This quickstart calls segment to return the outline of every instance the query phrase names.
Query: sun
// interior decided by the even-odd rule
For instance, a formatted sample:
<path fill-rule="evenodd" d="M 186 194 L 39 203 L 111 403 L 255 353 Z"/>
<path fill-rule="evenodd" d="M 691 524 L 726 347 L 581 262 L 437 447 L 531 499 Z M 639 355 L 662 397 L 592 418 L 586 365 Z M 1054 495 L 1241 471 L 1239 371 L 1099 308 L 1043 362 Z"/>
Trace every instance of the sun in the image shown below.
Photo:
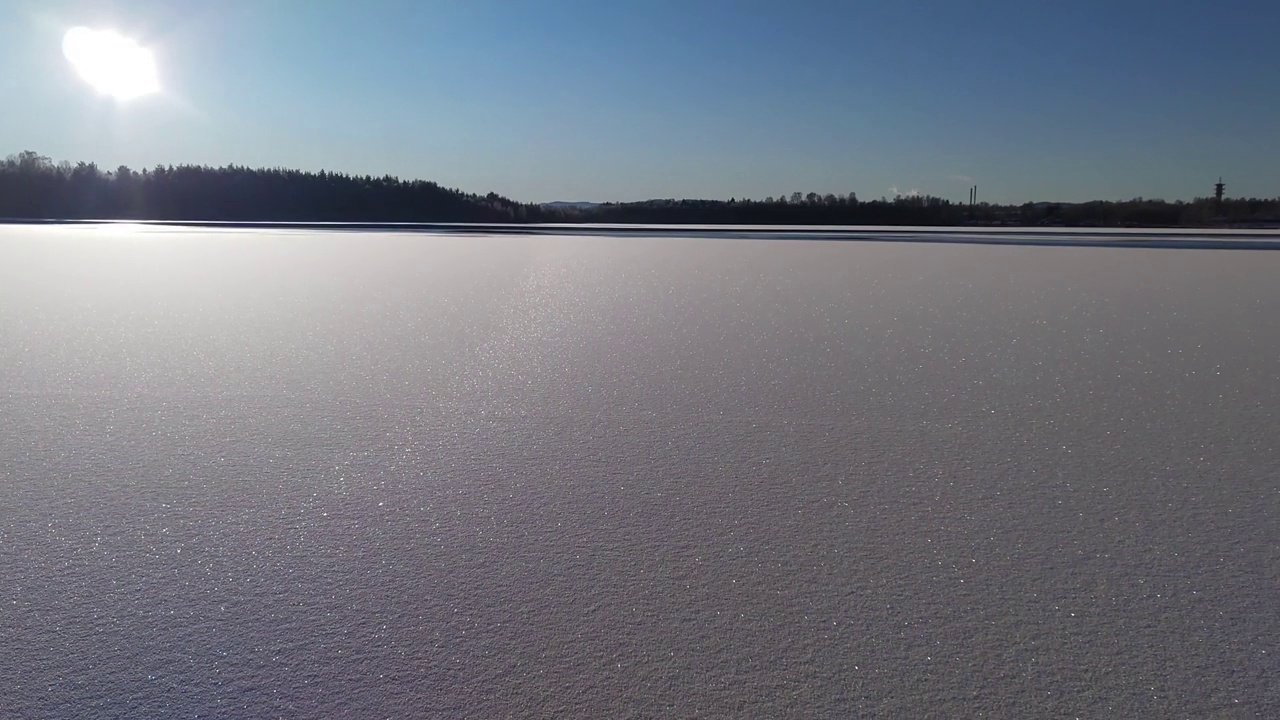
<path fill-rule="evenodd" d="M 153 56 L 149 50 L 140 46 L 133 40 L 111 30 L 95 30 L 85 27 L 75 27 L 66 32 L 63 41 L 63 53 L 80 76 L 98 92 L 122 101 L 157 92 L 160 88 Z"/>

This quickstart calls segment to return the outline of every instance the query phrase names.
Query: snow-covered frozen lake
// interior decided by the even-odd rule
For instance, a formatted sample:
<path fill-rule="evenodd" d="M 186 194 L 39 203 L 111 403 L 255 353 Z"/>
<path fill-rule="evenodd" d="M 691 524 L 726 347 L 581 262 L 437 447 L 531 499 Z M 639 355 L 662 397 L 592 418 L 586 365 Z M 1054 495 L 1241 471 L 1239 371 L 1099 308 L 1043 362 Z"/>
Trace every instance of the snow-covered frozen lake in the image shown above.
<path fill-rule="evenodd" d="M 1066 233 L 1067 245 L 1041 245 L 1044 233 L 967 231 L 1030 244 L 949 244 L 899 228 L 849 230 L 843 242 L 805 238 L 806 230 L 708 230 L 542 229 L 538 235 L 285 228 L 0 225 L 0 670 L 7 718 L 258 717 L 1278 717 L 1280 707 L 1280 251 L 1158 248 L 1275 243 L 1265 234 L 1137 234 L 1153 247 L 1088 247 L 1114 236 Z"/>

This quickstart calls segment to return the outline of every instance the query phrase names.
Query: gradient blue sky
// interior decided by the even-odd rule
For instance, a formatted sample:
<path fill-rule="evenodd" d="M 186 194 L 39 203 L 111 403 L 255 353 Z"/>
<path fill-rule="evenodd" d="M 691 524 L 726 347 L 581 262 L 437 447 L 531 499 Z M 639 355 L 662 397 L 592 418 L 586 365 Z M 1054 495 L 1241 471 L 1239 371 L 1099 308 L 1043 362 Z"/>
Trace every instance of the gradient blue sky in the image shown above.
<path fill-rule="evenodd" d="M 94 160 L 104 167 L 189 163 L 266 165 L 420 177 L 474 192 L 496 191 L 520 200 L 627 200 L 657 197 L 762 197 L 795 191 L 856 192 L 865 199 L 914 189 L 963 201 L 972 179 L 988 201 L 1205 196 L 1221 174 L 1231 196 L 1280 196 L 1280 1 L 1257 1 L 903 2 L 707 0 L 455 0 L 332 2 L 324 0 L 118 0 L 114 1 L 2 0 L 0 15 L 0 155 L 31 148 L 56 159 Z M 75 76 L 61 54 L 61 34 L 74 25 L 115 28 L 155 51 L 165 92 L 123 104 L 99 98 Z"/>

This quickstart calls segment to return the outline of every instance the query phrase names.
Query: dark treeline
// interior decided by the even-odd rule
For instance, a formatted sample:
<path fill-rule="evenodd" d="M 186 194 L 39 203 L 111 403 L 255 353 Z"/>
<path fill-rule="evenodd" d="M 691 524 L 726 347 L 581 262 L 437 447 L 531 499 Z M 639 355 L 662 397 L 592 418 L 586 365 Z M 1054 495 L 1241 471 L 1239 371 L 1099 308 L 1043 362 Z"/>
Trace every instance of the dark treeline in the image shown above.
<path fill-rule="evenodd" d="M 567 221 L 614 223 L 667 223 L 793 225 L 817 224 L 832 225 L 1002 225 L 1090 227 L 1197 227 L 1243 225 L 1280 225 L 1280 199 L 1225 199 L 1220 203 L 1211 198 L 1172 202 L 1139 198 L 1120 202 L 1102 201 L 1073 204 L 1049 203 L 1027 203 L 1022 205 L 964 204 L 929 196 L 904 196 L 860 202 L 855 197 L 793 193 L 791 197 L 767 198 L 763 201 L 732 199 L 728 201 L 665 200 L 603 205 L 580 209 L 567 208 L 561 212 Z"/>
<path fill-rule="evenodd" d="M 790 197 L 768 198 L 764 200 L 734 199 L 727 201 L 699 200 L 653 200 L 633 203 L 605 204 L 575 212 L 571 209 L 564 212 L 569 216 L 578 215 L 590 222 L 628 223 L 804 225 L 931 225 L 950 224 L 964 219 L 963 208 L 943 199 L 926 196 L 899 197 L 895 199 L 860 202 L 854 193 L 843 196 L 795 192 Z"/>
<path fill-rule="evenodd" d="M 657 200 L 578 207 L 520 203 L 493 193 L 478 196 L 426 181 L 293 170 L 242 167 L 164 166 L 136 171 L 124 166 L 106 172 L 92 163 L 56 163 L 29 150 L 0 161 L 0 218 L 372 222 L 571 222 L 683 224 L 836 225 L 1046 225 L 1094 227 L 1280 224 L 1280 198 L 1174 201 L 1138 199 L 1071 204 L 969 205 L 937 197 L 915 195 L 861 202 L 854 194 L 840 195 L 797 192 L 763 200 Z"/>
<path fill-rule="evenodd" d="M 49 158 L 27 151 L 0 161 L 0 217 L 17 218 L 267 221 L 430 222 L 522 222 L 546 220 L 539 206 L 518 203 L 492 193 L 486 196 L 468 194 L 427 181 L 281 169 L 253 169 L 245 167 L 164 166 L 136 171 L 124 166 L 105 172 L 92 163 L 53 163 Z"/>

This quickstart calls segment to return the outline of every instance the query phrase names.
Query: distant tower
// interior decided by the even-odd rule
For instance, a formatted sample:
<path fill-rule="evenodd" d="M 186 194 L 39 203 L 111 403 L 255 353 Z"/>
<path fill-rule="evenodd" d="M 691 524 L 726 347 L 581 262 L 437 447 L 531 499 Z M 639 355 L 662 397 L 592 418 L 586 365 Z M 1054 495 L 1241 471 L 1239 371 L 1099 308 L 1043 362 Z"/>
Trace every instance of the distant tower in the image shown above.
<path fill-rule="evenodd" d="M 1225 185 L 1221 177 L 1215 185 L 1215 194 L 1214 192 L 1215 201 L 1220 204 L 1224 198 Z"/>

